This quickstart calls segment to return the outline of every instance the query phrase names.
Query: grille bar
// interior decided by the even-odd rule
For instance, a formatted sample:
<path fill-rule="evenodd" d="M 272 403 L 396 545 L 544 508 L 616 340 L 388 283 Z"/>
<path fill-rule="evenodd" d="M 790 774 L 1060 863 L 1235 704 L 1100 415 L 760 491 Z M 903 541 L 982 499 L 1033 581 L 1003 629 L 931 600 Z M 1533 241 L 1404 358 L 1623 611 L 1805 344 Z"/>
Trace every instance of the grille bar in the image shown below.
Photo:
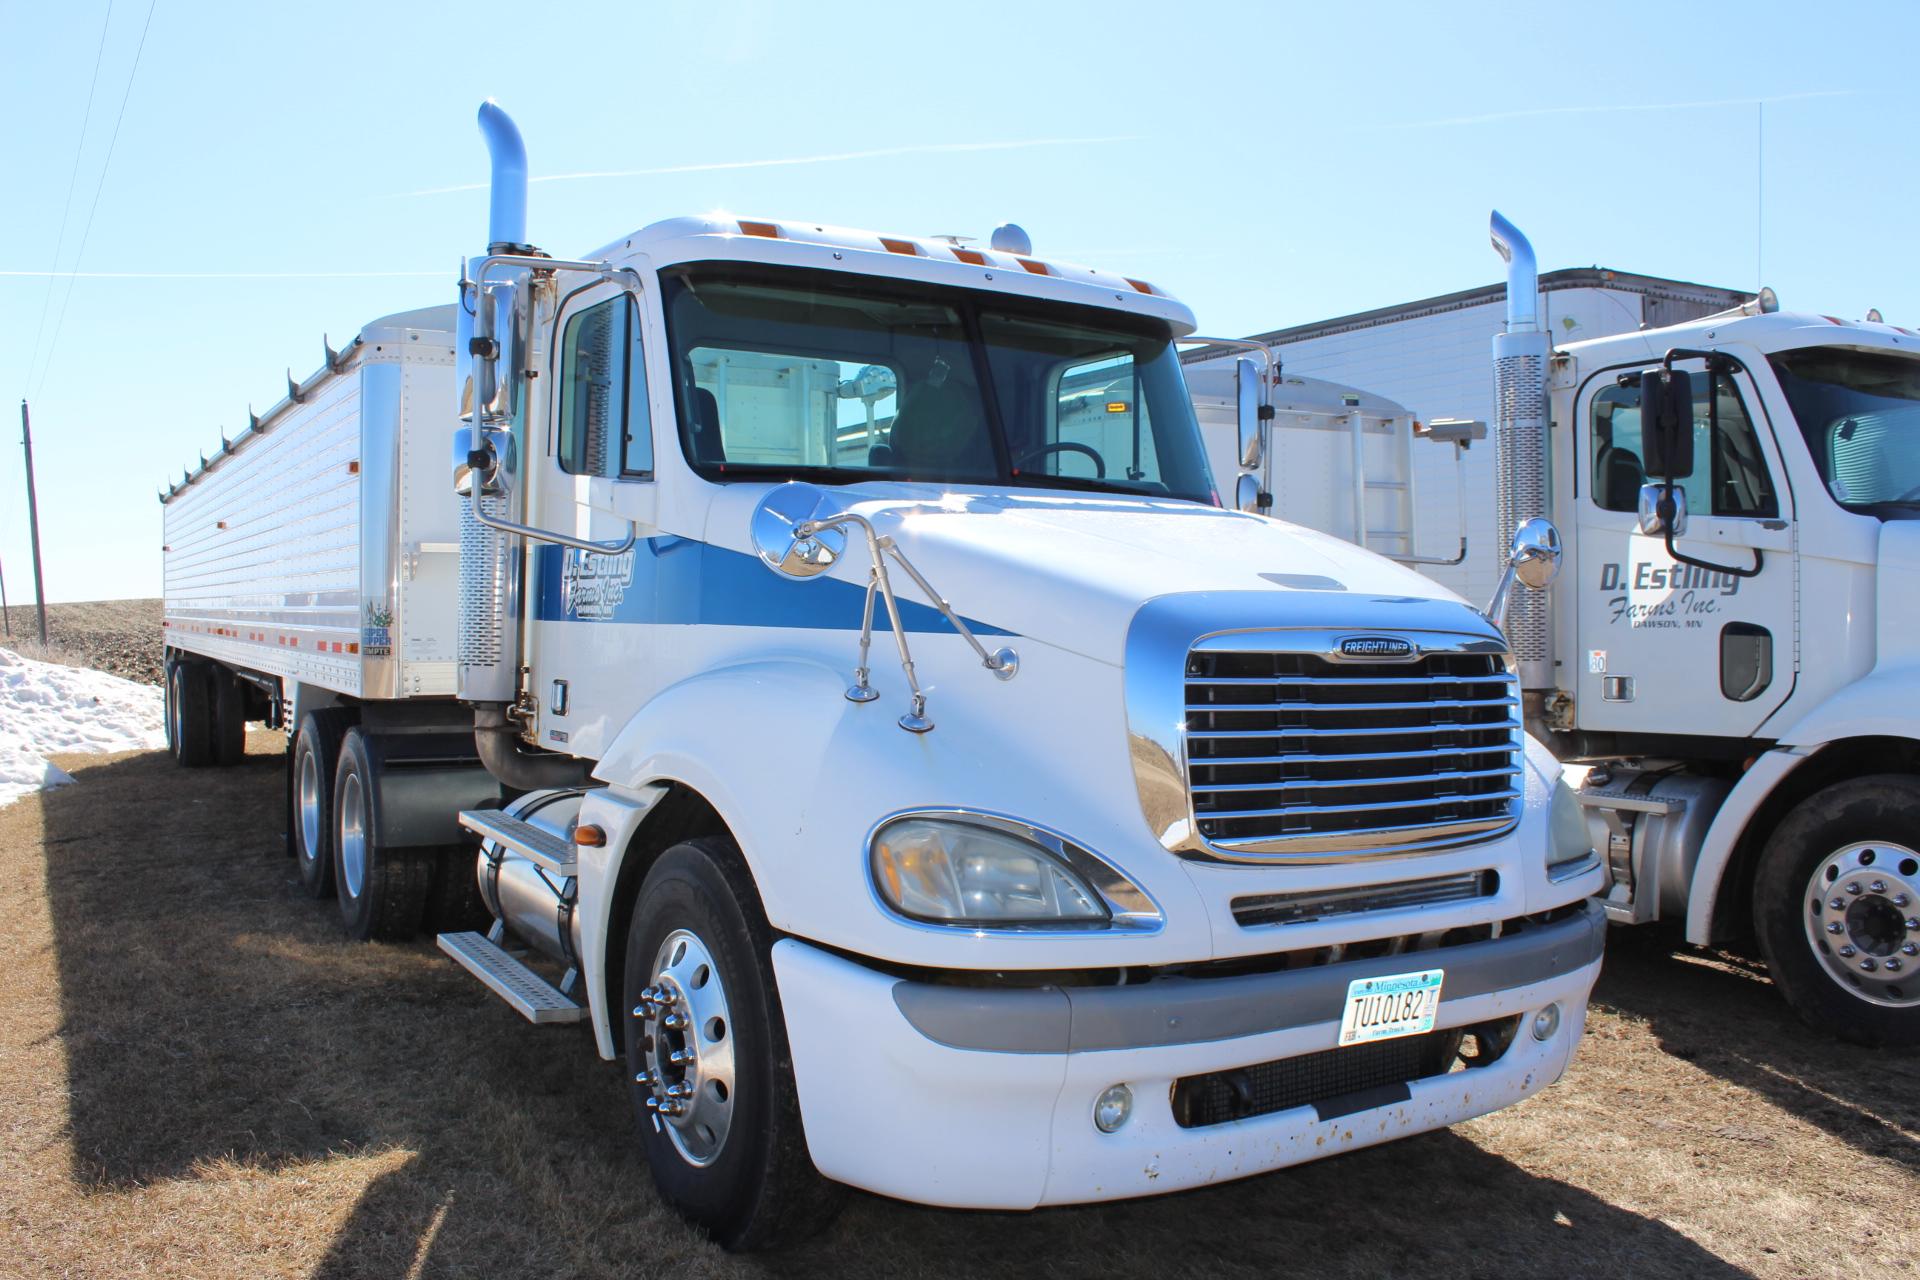
<path fill-rule="evenodd" d="M 1207 645 L 1188 653 L 1184 701 L 1187 792 L 1197 830 L 1206 841 L 1223 849 L 1280 855 L 1337 852 L 1344 856 L 1459 843 L 1512 825 L 1520 796 L 1518 690 L 1502 655 L 1481 650 L 1427 651 L 1410 661 L 1353 661 L 1322 651 L 1230 650 Z"/>
<path fill-rule="evenodd" d="M 1243 927 L 1306 923 L 1339 916 L 1386 910 L 1397 910 L 1491 897 L 1498 891 L 1498 872 L 1486 870 L 1348 889 L 1256 895 L 1234 899 L 1230 905 L 1235 921 Z"/>
<path fill-rule="evenodd" d="M 1306 779 L 1224 784 L 1198 784 L 1191 788 L 1195 794 L 1212 793 L 1237 793 L 1352 786 L 1357 787 L 1416 784 L 1445 779 L 1469 779 L 1513 776 L 1511 767 L 1470 771 L 1436 771 L 1415 775 L 1359 778 L 1338 780 Z M 1261 763 L 1293 763 L 1294 757 L 1269 757 Z"/>

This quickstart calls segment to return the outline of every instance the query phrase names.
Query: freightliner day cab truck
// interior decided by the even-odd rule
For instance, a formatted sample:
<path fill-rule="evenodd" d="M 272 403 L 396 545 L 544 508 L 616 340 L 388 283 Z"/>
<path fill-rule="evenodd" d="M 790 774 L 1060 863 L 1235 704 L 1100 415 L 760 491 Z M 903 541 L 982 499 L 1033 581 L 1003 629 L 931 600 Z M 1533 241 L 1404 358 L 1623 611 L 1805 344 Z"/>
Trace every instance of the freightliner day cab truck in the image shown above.
<path fill-rule="evenodd" d="M 1605 932 L 1592 897 L 1606 881 L 1554 759 L 1522 734 L 1507 642 L 1485 616 L 1390 560 L 1218 505 L 1175 352 L 1191 314 L 1156 286 L 1041 259 L 1010 226 L 986 248 L 777 220 L 681 217 L 621 238 L 585 260 L 556 260 L 526 243 L 524 151 L 511 121 L 490 103 L 481 114 L 495 164 L 490 245 L 467 269 L 454 305 L 380 319 L 164 497 L 170 738 L 185 765 L 234 759 L 250 718 L 289 732 L 289 841 L 305 888 L 336 900 L 355 938 L 440 930 L 439 945 L 533 1023 L 587 1021 L 601 1056 L 625 1063 L 643 1150 L 665 1198 L 732 1248 L 767 1246 L 818 1226 L 839 1182 L 929 1204 L 1003 1209 L 1120 1198 L 1234 1178 L 1448 1124 L 1516 1102 L 1558 1078 L 1578 1042 Z M 1514 574 L 1538 585 L 1557 562 L 1535 543 Z"/>
<path fill-rule="evenodd" d="M 1754 937 L 1782 994 L 1809 1024 L 1861 1044 L 1920 1044 L 1920 465 L 1920 333 L 1886 323 L 1780 312 L 1769 290 L 1742 307 L 1689 322 L 1554 347 L 1541 318 L 1534 253 L 1523 235 L 1496 212 L 1491 238 L 1509 265 L 1506 332 L 1495 338 L 1496 445 L 1469 465 L 1497 465 L 1503 528 L 1551 514 L 1567 541 L 1568 569 L 1545 594 L 1515 596 L 1506 628 L 1516 651 L 1529 728 L 1566 762 L 1611 875 L 1603 905 L 1615 923 L 1674 922 L 1694 944 Z M 1311 504 L 1280 502 L 1274 513 L 1352 537 Z M 1413 530 L 1423 547 L 1447 543 L 1444 507 Z M 1385 461 L 1354 468 L 1357 484 L 1393 489 Z"/>

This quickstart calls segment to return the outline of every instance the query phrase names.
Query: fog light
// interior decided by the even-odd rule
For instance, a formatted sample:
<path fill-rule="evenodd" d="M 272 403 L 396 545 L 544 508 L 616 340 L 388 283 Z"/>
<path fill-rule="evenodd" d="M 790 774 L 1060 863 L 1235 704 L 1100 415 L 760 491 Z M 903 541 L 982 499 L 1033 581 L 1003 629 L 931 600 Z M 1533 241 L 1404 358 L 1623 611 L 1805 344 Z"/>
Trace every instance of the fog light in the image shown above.
<path fill-rule="evenodd" d="M 1557 1003 L 1553 1003 L 1538 1011 L 1534 1016 L 1532 1023 L 1532 1033 L 1535 1039 L 1541 1041 L 1549 1040 L 1558 1030 L 1560 1023 L 1560 1011 Z"/>
<path fill-rule="evenodd" d="M 1102 1133 L 1113 1133 L 1123 1126 L 1130 1116 L 1132 1101 L 1131 1091 L 1126 1084 L 1117 1084 L 1108 1088 L 1097 1098 L 1093 1112 L 1094 1123 Z"/>

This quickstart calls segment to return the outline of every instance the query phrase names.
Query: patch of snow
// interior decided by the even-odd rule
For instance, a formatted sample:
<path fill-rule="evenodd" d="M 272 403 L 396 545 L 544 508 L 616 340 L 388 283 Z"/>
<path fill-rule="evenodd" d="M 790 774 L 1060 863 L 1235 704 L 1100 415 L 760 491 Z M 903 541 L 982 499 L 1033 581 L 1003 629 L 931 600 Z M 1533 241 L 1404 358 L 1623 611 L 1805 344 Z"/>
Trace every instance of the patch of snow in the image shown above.
<path fill-rule="evenodd" d="M 35 661 L 0 647 L 0 806 L 29 793 L 75 781 L 44 758 L 57 753 L 103 753 L 164 747 L 163 696 L 161 689 L 92 670 Z"/>

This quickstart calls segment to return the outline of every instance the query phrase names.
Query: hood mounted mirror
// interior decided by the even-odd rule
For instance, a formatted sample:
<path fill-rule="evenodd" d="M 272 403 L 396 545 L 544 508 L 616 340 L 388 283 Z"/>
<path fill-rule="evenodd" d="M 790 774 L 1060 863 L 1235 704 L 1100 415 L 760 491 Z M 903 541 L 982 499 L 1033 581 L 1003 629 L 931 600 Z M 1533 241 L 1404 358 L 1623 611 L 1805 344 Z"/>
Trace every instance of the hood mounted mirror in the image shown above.
<path fill-rule="evenodd" d="M 770 568 L 784 576 L 799 579 L 812 578 L 830 569 L 845 554 L 847 538 L 842 527 L 818 527 L 818 522 L 840 513 L 839 509 L 819 487 L 799 482 L 789 482 L 772 488 L 755 507 L 750 520 L 750 539 L 760 559 Z M 801 526 L 810 526 L 805 533 L 800 532 Z"/>

